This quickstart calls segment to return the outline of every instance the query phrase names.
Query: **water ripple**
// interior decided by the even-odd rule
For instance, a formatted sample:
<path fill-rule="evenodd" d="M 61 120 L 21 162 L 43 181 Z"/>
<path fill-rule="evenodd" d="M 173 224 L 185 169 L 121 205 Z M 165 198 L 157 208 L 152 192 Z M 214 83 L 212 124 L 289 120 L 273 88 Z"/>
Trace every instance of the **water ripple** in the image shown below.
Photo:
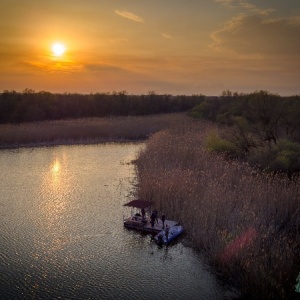
<path fill-rule="evenodd" d="M 166 299 L 222 299 L 224 288 L 218 284 L 197 253 L 181 244 L 180 240 L 170 247 L 158 248 L 150 236 L 124 229 L 122 222 L 123 214 L 122 204 L 126 199 L 126 195 L 132 189 L 131 182 L 135 175 L 133 165 L 125 163 L 133 160 L 137 152 L 144 145 L 112 145 L 73 146 L 69 147 L 65 146 L 0 152 L 1 173 L 0 178 L 1 199 L 0 226 L 0 283 L 1 299 L 157 299 L 162 297 Z"/>

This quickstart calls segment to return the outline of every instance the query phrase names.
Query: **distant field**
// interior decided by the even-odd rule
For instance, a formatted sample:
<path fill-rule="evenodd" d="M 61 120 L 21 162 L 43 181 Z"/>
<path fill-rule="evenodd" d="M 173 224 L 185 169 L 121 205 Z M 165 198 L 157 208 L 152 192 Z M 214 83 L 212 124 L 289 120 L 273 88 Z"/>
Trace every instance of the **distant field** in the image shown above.
<path fill-rule="evenodd" d="M 69 120 L 47 121 L 27 123 L 17 124 L 6 124 L 0 125 L 0 148 L 11 148 L 33 146 L 63 144 L 96 143 L 112 141 L 135 141 L 145 139 L 152 134 L 173 124 L 183 123 L 188 121 L 188 117 L 183 114 L 162 114 L 157 115 L 138 117 L 121 117 L 99 118 L 93 118 Z"/>

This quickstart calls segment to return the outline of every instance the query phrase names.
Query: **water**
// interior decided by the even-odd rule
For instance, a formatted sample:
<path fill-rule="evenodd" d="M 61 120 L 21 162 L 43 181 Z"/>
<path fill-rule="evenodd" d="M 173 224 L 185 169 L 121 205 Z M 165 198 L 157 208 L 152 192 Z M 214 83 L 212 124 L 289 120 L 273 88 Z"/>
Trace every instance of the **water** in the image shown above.
<path fill-rule="evenodd" d="M 0 298 L 5 299 L 184 299 L 230 299 L 230 291 L 219 285 L 198 253 L 183 245 L 184 237 L 169 247 L 158 247 L 149 235 L 144 235 L 125 229 L 122 222 L 124 210 L 122 205 L 131 199 L 126 196 L 130 193 L 135 176 L 134 166 L 130 163 L 144 144 L 65 146 L 0 151 Z"/>

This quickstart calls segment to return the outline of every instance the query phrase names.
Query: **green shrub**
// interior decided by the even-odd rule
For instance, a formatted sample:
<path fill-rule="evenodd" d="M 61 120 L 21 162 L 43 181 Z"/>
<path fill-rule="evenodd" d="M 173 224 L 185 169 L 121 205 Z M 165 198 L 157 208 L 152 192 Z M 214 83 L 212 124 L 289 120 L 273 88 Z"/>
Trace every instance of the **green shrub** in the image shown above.
<path fill-rule="evenodd" d="M 190 111 L 189 115 L 193 118 L 196 119 L 203 119 L 203 117 L 202 113 L 196 110 L 196 109 L 192 109 L 194 110 Z"/>
<path fill-rule="evenodd" d="M 255 165 L 266 171 L 273 172 L 285 172 L 291 174 L 295 173 L 300 171 L 300 144 L 298 143 L 287 140 L 280 140 L 275 146 L 269 147 L 263 147 L 256 149 L 252 149 L 248 159 L 251 165 Z"/>
<path fill-rule="evenodd" d="M 202 102 L 204 103 L 199 104 L 193 108 L 191 109 L 189 113 L 191 117 L 198 119 L 206 119 L 206 112 L 208 109 L 208 104 L 206 102 Z"/>
<path fill-rule="evenodd" d="M 282 140 L 278 143 L 274 159 L 274 161 L 272 162 L 270 167 L 276 171 L 282 171 L 287 172 L 287 171 L 291 172 L 300 171 L 300 144 L 295 142 L 293 142 L 286 140 Z"/>
<path fill-rule="evenodd" d="M 213 130 L 208 135 L 205 141 L 205 148 L 210 152 L 223 153 L 231 155 L 236 155 L 237 151 L 237 150 L 234 144 L 231 142 L 227 140 L 220 137 L 217 131 Z"/>
<path fill-rule="evenodd" d="M 221 123 L 219 124 L 233 125 L 233 119 L 231 115 L 228 111 L 225 112 L 217 115 L 216 120 L 216 122 Z"/>

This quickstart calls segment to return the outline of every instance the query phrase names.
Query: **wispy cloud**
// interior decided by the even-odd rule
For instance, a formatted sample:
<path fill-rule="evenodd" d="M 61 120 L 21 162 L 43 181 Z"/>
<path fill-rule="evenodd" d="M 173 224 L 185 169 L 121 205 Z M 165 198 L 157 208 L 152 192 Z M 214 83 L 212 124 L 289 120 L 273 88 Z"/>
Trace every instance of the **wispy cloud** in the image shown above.
<path fill-rule="evenodd" d="M 100 64 L 94 63 L 96 64 L 89 63 L 84 66 L 87 71 L 98 72 L 108 72 L 106 71 L 114 72 L 125 71 L 122 68 L 106 64 Z"/>
<path fill-rule="evenodd" d="M 32 70 L 48 72 L 70 73 L 83 71 L 84 67 L 81 63 L 69 60 L 58 60 L 56 61 L 44 60 L 40 59 L 42 60 L 30 61 L 24 61 L 22 65 L 26 68 L 30 68 Z"/>
<path fill-rule="evenodd" d="M 220 3 L 222 5 L 227 7 L 234 8 L 234 4 L 235 0 L 215 0 L 216 3 Z"/>
<path fill-rule="evenodd" d="M 141 23 L 145 23 L 144 19 L 141 17 L 132 13 L 132 12 L 127 11 L 115 10 L 115 13 L 118 14 L 118 15 L 133 21 Z"/>
<path fill-rule="evenodd" d="M 275 9 L 271 8 L 265 8 L 267 9 L 260 8 L 257 6 L 247 1 L 243 0 L 215 0 L 215 2 L 220 4 L 224 6 L 225 7 L 232 9 L 241 9 L 245 12 L 261 15 L 268 15 L 275 11 Z"/>
<path fill-rule="evenodd" d="M 276 56 L 285 57 L 295 57 L 299 58 L 300 40 L 299 41 L 300 23 L 298 17 L 292 18 L 267 19 L 263 16 L 259 15 L 240 15 L 230 20 L 222 29 L 215 32 L 211 36 L 215 42 L 214 47 L 215 49 L 228 51 L 243 55 L 260 55 L 264 57 Z"/>
<path fill-rule="evenodd" d="M 166 33 L 162 33 L 162 36 L 167 39 L 173 39 L 173 35 L 172 37 L 171 35 Z"/>

